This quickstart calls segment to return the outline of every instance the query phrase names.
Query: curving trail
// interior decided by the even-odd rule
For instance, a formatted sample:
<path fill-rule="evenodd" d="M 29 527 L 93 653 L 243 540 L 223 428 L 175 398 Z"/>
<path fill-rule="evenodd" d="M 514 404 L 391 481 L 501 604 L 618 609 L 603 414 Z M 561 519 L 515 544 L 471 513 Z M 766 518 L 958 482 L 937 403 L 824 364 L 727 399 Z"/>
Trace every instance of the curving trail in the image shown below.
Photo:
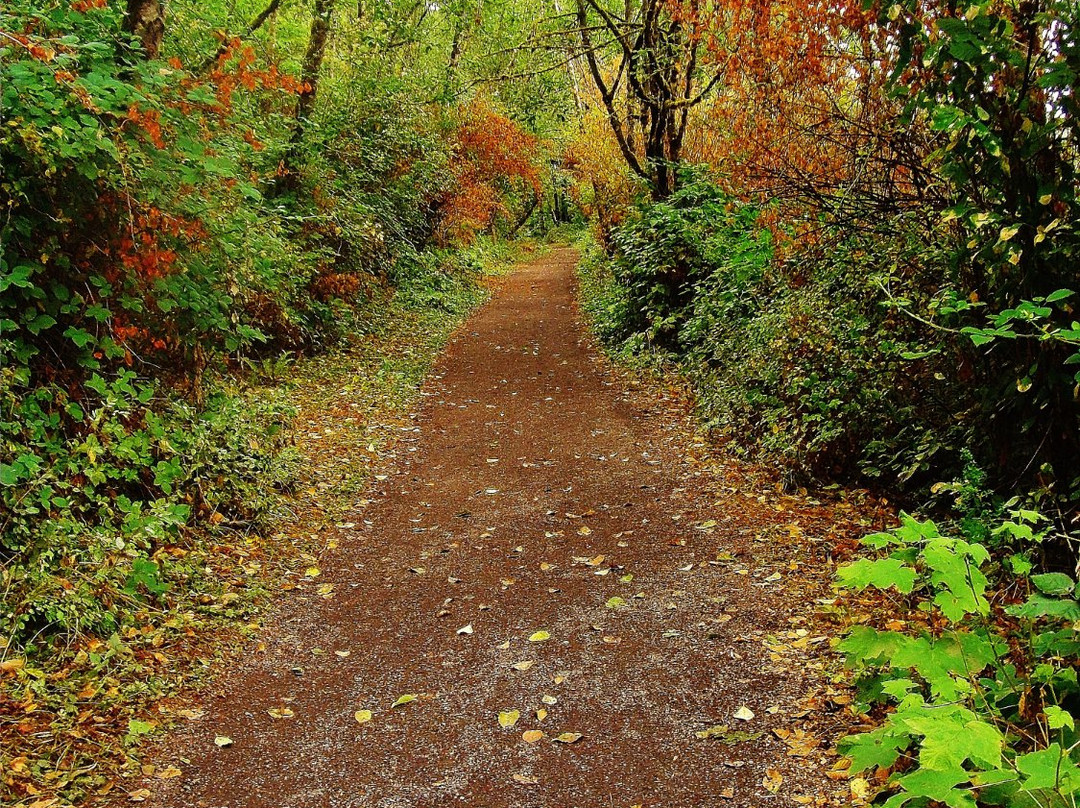
<path fill-rule="evenodd" d="M 372 488 L 336 547 L 320 560 L 322 575 L 281 607 L 266 651 L 220 679 L 204 705 L 206 716 L 183 727 L 169 742 L 168 759 L 184 776 L 150 783 L 154 806 L 226 806 L 230 808 L 407 807 L 429 806 L 591 808 L 793 805 L 792 796 L 821 793 L 823 757 L 794 757 L 770 730 L 789 722 L 808 686 L 798 655 L 785 667 L 758 642 L 766 633 L 790 630 L 791 603 L 765 578 L 788 562 L 762 570 L 751 557 L 764 520 L 792 521 L 773 505 L 714 484 L 694 460 L 685 410 L 628 386 L 603 366 L 589 342 L 573 299 L 575 252 L 563 248 L 521 267 L 501 281 L 494 297 L 455 337 L 432 379 L 395 465 Z M 716 724 L 730 727 L 711 740 L 694 735 Z M 521 713 L 513 728 L 500 727 L 499 712 Z M 746 723 L 733 716 L 745 704 L 757 715 Z M 574 744 L 552 742 L 565 732 L 582 734 Z M 528 729 L 546 733 L 533 744 L 522 739 Z M 266 711 L 286 708 L 293 716 L 274 720 Z M 390 709 L 402 694 L 418 695 L 413 702 Z M 226 749 L 213 744 L 218 733 L 234 740 Z M 363 726 L 353 716 L 359 709 L 373 712 Z M 333 584 L 332 597 L 317 594 L 321 584 Z M 545 642 L 528 641 L 539 630 L 551 634 Z"/>

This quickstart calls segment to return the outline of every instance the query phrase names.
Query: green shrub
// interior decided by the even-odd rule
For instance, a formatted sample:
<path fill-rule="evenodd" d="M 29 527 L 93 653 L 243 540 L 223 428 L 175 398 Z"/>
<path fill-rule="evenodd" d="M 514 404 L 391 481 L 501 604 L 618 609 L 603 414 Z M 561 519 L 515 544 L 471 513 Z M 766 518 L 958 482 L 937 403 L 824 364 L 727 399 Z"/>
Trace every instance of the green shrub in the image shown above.
<path fill-rule="evenodd" d="M 890 238 L 824 231 L 828 246 L 778 260 L 760 208 L 728 199 L 703 171 L 692 171 L 667 201 L 647 204 L 613 233 L 614 255 L 608 268 L 596 253 L 586 258 L 586 306 L 602 339 L 624 351 L 659 350 L 677 360 L 694 384 L 705 421 L 744 456 L 778 462 L 790 479 L 859 477 L 919 487 L 960 472 L 962 448 L 970 442 L 971 424 L 954 416 L 972 406 L 972 399 L 954 373 L 960 338 L 943 336 L 897 310 L 897 302 L 929 304 L 932 275 L 942 260 L 917 239 L 919 222 L 897 217 Z"/>
<path fill-rule="evenodd" d="M 106 636 L 122 625 L 142 599 L 167 600 L 171 584 L 184 580 L 183 597 L 199 595 L 198 570 L 173 560 L 170 549 L 191 547 L 193 526 L 219 524 L 243 527 L 265 523 L 275 501 L 274 492 L 287 488 L 296 476 L 295 460 L 286 429 L 291 410 L 280 397 L 260 398 L 214 395 L 201 407 L 177 401 L 170 404 L 157 400 L 154 387 L 125 371 L 111 378 L 93 374 L 86 384 L 97 394 L 93 401 L 71 402 L 62 388 L 44 385 L 28 392 L 15 382 L 17 374 L 8 368 L 0 381 L 0 488 L 4 516 L 0 526 L 0 582 L 6 595 L 0 616 L 0 634 L 16 646 L 58 634 L 94 633 Z"/>
<path fill-rule="evenodd" d="M 842 588 L 888 590 L 891 596 L 890 615 L 904 617 L 887 631 L 862 624 L 851 629 L 838 646 L 858 681 L 865 705 L 884 704 L 887 710 L 878 729 L 849 737 L 839 747 L 851 760 L 853 774 L 880 769 L 889 773 L 887 789 L 895 792 L 884 804 L 892 808 L 907 805 L 1051 807 L 1073 805 L 1080 790 L 1080 739 L 1075 722 L 1080 713 L 1080 687 L 1078 683 L 1080 587 L 1070 576 L 1059 572 L 1034 574 L 1028 556 L 1047 536 L 1044 519 L 1034 512 L 1017 510 L 987 531 L 1000 549 L 1019 544 L 1020 553 L 992 555 L 985 544 L 941 534 L 935 524 L 902 514 L 900 528 L 866 537 L 863 544 L 879 553 L 839 568 L 838 575 Z M 1023 602 L 1014 602 L 1018 574 L 1027 596 Z"/>

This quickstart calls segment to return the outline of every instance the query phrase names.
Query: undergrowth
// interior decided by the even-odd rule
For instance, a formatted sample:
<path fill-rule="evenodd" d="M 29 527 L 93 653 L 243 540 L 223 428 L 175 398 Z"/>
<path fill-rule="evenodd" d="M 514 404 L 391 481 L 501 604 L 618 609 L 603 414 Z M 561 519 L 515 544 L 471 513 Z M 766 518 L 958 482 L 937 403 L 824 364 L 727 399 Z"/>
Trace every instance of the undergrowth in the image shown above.
<path fill-rule="evenodd" d="M 5 385 L 3 403 L 4 453 L 23 465 L 5 465 L 2 565 L 0 569 L 0 802 L 21 806 L 49 796 L 71 804 L 99 802 L 138 772 L 138 741 L 168 720 L 154 706 L 197 682 L 238 642 L 256 633 L 270 593 L 292 571 L 316 558 L 321 548 L 317 519 L 335 518 L 367 482 L 371 466 L 355 462 L 359 452 L 334 452 L 316 459 L 301 437 L 306 420 L 327 412 L 354 444 L 390 413 L 404 411 L 450 332 L 484 298 L 481 275 L 507 265 L 517 254 L 517 246 L 479 241 L 467 250 L 419 253 L 353 317 L 355 329 L 342 346 L 328 354 L 304 359 L 281 355 L 247 363 L 236 372 L 207 380 L 209 392 L 199 405 L 125 372 L 100 379 L 101 403 L 86 415 L 91 428 L 76 436 L 64 436 L 46 402 L 17 396 Z M 352 409 L 345 419 L 335 410 L 346 400 Z"/>

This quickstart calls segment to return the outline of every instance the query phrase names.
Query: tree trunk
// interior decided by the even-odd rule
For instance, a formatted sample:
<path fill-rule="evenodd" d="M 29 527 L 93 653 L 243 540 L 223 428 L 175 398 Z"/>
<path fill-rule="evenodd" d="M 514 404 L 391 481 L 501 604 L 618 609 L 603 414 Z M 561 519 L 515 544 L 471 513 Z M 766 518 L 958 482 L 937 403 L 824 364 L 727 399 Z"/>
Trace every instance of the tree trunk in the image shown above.
<path fill-rule="evenodd" d="M 127 0 L 126 13 L 123 26 L 124 30 L 138 38 L 147 59 L 156 59 L 159 55 L 164 32 L 164 10 L 162 0 Z"/>
<path fill-rule="evenodd" d="M 314 13 L 311 26 L 308 45 L 301 68 L 301 80 L 303 87 L 299 96 L 296 113 L 298 126 L 294 133 L 294 140 L 298 140 L 302 133 L 304 122 L 309 118 L 315 102 L 322 64 L 329 36 L 331 17 L 335 0 L 314 0 Z"/>
<path fill-rule="evenodd" d="M 299 184 L 299 172 L 296 164 L 297 152 L 314 108 L 323 61 L 329 37 L 331 18 L 335 0 L 314 0 L 314 8 L 307 49 L 301 67 L 301 90 L 296 107 L 294 129 L 283 157 L 280 175 L 273 192 L 295 191 Z"/>

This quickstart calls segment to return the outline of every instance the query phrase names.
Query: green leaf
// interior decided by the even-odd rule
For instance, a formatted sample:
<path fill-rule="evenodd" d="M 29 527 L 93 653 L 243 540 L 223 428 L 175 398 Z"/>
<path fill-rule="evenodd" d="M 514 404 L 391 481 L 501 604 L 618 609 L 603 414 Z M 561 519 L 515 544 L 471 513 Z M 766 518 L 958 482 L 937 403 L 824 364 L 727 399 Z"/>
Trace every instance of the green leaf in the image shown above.
<path fill-rule="evenodd" d="M 894 587 L 899 591 L 906 594 L 913 590 L 917 572 L 898 559 L 886 558 L 877 560 L 861 559 L 838 568 L 837 575 L 842 585 L 861 589 L 872 586 L 882 589 Z"/>
<path fill-rule="evenodd" d="M 846 737 L 837 745 L 840 754 L 851 759 L 851 773 L 857 773 L 876 768 L 888 768 L 894 764 L 902 752 L 911 745 L 912 739 L 910 735 L 898 731 L 894 728 L 887 726 L 869 732 Z"/>
<path fill-rule="evenodd" d="M 902 787 L 910 797 L 916 797 L 939 801 L 953 808 L 975 808 L 976 802 L 970 790 L 960 790 L 956 786 L 970 783 L 970 774 L 959 767 L 951 767 L 947 769 L 920 768 L 897 779 L 896 783 Z"/>
<path fill-rule="evenodd" d="M 1011 606 L 1006 609 L 1007 614 L 1033 620 L 1045 617 L 1052 617 L 1072 621 L 1080 620 L 1080 605 L 1073 599 L 1053 599 L 1037 593 L 1031 595 L 1027 602 L 1019 606 Z"/>
<path fill-rule="evenodd" d="M 1062 573 L 1046 573 L 1031 576 L 1031 580 L 1035 587 L 1041 592 L 1047 595 L 1056 596 L 1061 596 L 1070 595 L 1073 591 L 1076 584 L 1070 576 Z"/>
<path fill-rule="evenodd" d="M 52 316 L 45 314 L 39 314 L 26 322 L 26 327 L 29 332 L 37 336 L 43 331 L 55 325 L 57 321 Z"/>
<path fill-rule="evenodd" d="M 1047 718 L 1047 723 L 1050 729 L 1060 729 L 1064 727 L 1071 729 L 1075 729 L 1075 722 L 1073 717 L 1069 712 L 1058 706 L 1054 705 L 1049 705 L 1044 708 L 1044 712 Z"/>

